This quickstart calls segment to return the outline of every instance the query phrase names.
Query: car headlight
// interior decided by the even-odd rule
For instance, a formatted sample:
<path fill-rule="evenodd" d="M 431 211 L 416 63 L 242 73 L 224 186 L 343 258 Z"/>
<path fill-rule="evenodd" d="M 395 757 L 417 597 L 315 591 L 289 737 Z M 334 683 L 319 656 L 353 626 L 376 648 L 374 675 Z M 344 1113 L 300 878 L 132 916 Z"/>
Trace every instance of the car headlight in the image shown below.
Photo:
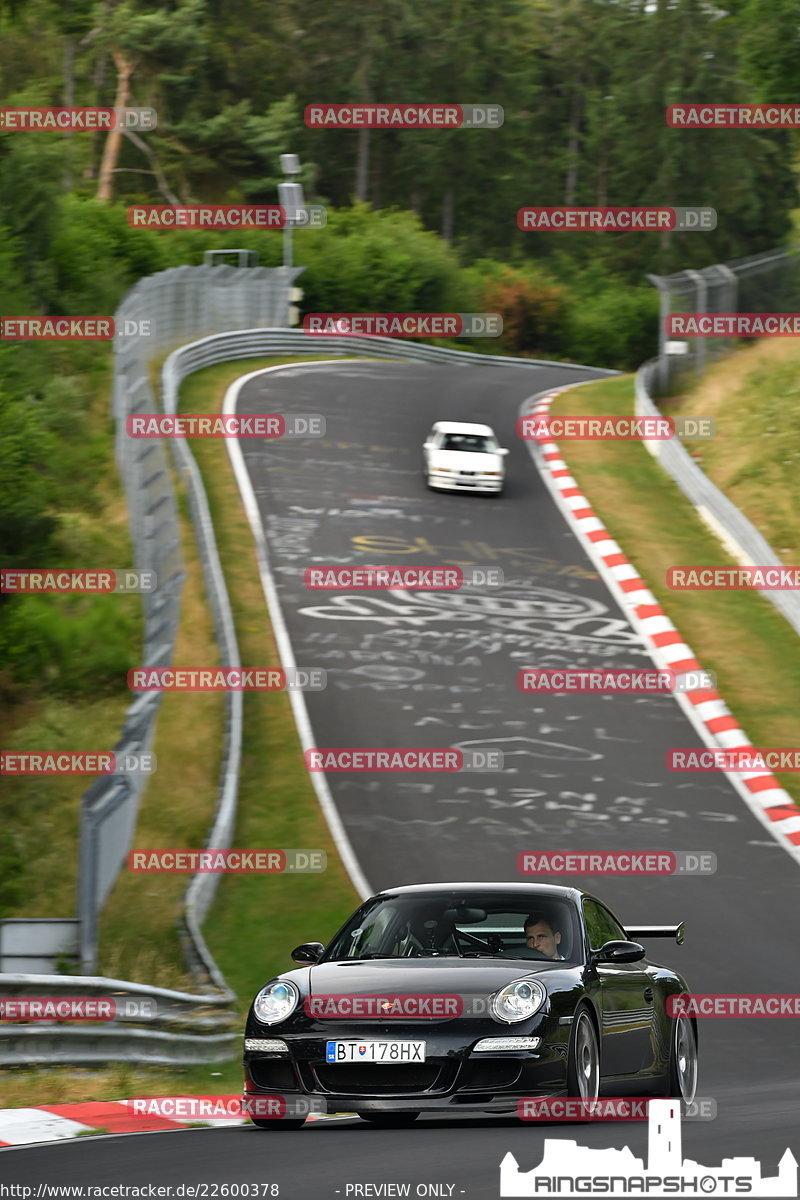
<path fill-rule="evenodd" d="M 293 982 L 286 980 L 277 980 L 263 987 L 255 998 L 253 1005 L 254 1013 L 261 1024 L 272 1025 L 282 1022 L 296 1009 L 299 999 L 299 991 Z"/>
<path fill-rule="evenodd" d="M 546 993 L 544 987 L 535 980 L 521 979 L 512 982 L 495 994 L 490 1003 L 491 1012 L 496 1019 L 505 1023 L 514 1023 L 527 1019 L 536 1013 L 546 1001 Z"/>

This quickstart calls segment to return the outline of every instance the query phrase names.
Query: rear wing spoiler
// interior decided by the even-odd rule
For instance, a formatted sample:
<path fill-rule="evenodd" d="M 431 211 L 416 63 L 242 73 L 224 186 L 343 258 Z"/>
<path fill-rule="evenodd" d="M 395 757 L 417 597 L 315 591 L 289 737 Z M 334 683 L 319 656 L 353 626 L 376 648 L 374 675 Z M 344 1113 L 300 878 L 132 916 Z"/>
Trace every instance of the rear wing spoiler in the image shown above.
<path fill-rule="evenodd" d="M 642 926 L 625 928 L 630 940 L 636 940 L 653 937 L 674 938 L 677 944 L 683 944 L 685 933 L 684 921 L 674 925 Z"/>

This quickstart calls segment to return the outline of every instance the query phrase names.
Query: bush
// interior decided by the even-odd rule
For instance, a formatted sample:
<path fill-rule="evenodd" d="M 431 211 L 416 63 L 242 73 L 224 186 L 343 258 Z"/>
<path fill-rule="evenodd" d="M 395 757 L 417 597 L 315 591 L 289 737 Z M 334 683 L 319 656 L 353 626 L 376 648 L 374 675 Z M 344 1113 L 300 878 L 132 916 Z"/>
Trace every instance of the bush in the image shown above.
<path fill-rule="evenodd" d="M 94 698 L 103 693 L 116 693 L 124 689 L 126 672 L 134 665 L 130 657 L 130 647 L 137 644 L 139 617 L 136 611 L 138 596 L 126 598 L 113 594 L 86 596 L 33 594 L 16 596 L 6 601 L 0 626 L 0 652 L 17 685 L 56 696 Z"/>

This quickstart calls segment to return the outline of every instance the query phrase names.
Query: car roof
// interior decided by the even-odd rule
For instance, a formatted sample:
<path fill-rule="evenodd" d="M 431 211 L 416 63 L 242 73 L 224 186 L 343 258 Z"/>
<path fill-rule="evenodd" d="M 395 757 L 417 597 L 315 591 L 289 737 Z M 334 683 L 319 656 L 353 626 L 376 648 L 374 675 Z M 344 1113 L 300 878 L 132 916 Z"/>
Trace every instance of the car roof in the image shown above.
<path fill-rule="evenodd" d="M 583 894 L 580 889 L 558 885 L 497 881 L 499 882 L 456 882 L 407 885 L 384 889 L 376 895 L 399 894 L 434 895 L 456 891 L 466 891 L 490 896 L 501 892 L 533 897 L 538 896 L 575 901 Z"/>
<path fill-rule="evenodd" d="M 494 431 L 489 425 L 483 424 L 440 421 L 435 423 L 433 427 L 437 432 L 454 433 L 470 433 L 488 435 L 494 436 Z"/>

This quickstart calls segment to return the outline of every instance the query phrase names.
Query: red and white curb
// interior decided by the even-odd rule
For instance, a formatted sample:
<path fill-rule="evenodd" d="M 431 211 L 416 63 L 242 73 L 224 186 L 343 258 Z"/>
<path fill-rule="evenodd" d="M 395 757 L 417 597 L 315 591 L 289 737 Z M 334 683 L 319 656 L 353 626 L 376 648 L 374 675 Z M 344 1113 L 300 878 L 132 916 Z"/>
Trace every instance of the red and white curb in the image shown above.
<path fill-rule="evenodd" d="M 673 670 L 677 675 L 702 669 L 697 657 L 668 617 L 615 540 L 611 536 L 578 486 L 556 441 L 527 443 L 535 464 L 556 503 L 636 631 L 640 634 L 656 666 Z M 725 774 L 750 809 L 780 845 L 800 863 L 800 810 L 769 770 Z M 753 746 L 715 688 L 674 693 L 675 697 L 705 744 L 710 748 L 745 749 Z M 545 413 L 559 394 L 594 380 L 558 388 L 529 398 L 522 404 L 521 417 Z"/>
<path fill-rule="evenodd" d="M 178 1119 L 135 1113 L 132 1109 L 133 1100 L 99 1101 L 0 1109 L 0 1149 L 66 1139 L 102 1132 L 109 1134 L 150 1132 L 184 1129 L 189 1126 L 230 1127 L 249 1124 L 248 1118 L 202 1119 L 192 1118 Z M 328 1118 L 323 1114 L 312 1114 L 305 1119 L 310 1122 Z"/>

